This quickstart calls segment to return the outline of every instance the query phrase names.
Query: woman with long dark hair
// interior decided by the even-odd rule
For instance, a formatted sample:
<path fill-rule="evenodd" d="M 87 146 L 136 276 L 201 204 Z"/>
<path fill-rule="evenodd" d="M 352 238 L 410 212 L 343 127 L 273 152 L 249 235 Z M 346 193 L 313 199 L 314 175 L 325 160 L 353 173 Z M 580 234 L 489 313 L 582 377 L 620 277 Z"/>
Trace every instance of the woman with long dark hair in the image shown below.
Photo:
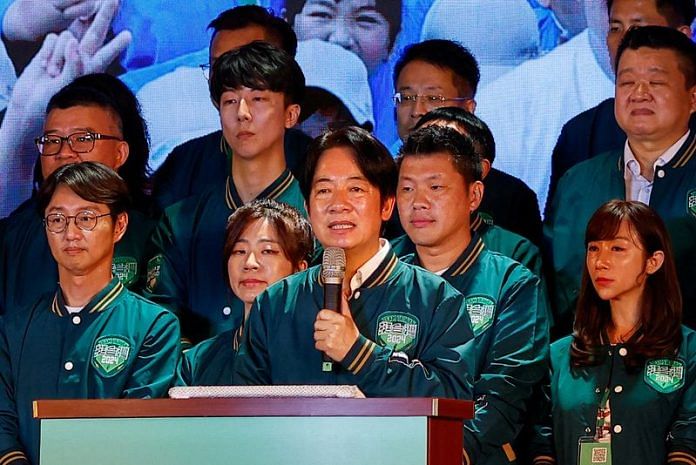
<path fill-rule="evenodd" d="M 583 464 L 603 463 L 645 465 L 671 463 L 696 464 L 696 334 L 681 324 L 682 302 L 669 237 L 663 222 L 655 212 L 642 203 L 615 200 L 606 203 L 593 214 L 586 229 L 586 262 L 572 335 L 558 341 L 551 346 L 551 399 L 556 462 L 553 457 L 537 456 L 534 463 Z"/>

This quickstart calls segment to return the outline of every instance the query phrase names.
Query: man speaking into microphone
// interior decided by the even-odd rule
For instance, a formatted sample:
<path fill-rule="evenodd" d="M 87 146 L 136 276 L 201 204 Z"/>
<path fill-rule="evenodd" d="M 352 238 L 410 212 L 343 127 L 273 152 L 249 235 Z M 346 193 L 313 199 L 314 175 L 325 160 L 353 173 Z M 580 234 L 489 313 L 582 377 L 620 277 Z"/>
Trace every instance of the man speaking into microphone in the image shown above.
<path fill-rule="evenodd" d="M 260 295 L 251 310 L 235 368 L 237 382 L 241 384 L 356 384 L 368 397 L 401 396 L 431 396 L 471 399 L 474 364 L 473 333 L 463 297 L 443 279 L 420 268 L 400 262 L 380 234 L 382 224 L 390 218 L 394 207 L 397 178 L 397 168 L 387 149 L 369 133 L 359 128 L 348 127 L 319 136 L 310 147 L 306 163 L 306 185 L 304 189 L 312 228 L 320 244 L 332 255 L 342 248 L 345 258 L 325 257 L 323 263 L 278 282 Z M 345 269 L 340 287 L 340 302 L 324 297 L 329 283 L 328 295 L 335 295 L 335 270 Z"/>

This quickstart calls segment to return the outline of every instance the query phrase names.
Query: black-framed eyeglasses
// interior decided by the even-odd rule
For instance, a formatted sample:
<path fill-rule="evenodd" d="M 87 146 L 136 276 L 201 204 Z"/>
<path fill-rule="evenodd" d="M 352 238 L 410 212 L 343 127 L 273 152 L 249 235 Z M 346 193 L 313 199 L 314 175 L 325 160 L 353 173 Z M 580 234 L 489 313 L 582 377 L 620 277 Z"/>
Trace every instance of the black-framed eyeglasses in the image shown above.
<path fill-rule="evenodd" d="M 199 67 L 201 69 L 206 80 L 209 80 L 210 76 L 211 65 L 208 63 L 204 64 L 200 64 Z"/>
<path fill-rule="evenodd" d="M 50 156 L 58 154 L 62 148 L 64 142 L 67 142 L 72 151 L 79 153 L 86 153 L 92 151 L 95 145 L 95 141 L 100 140 L 114 140 L 123 141 L 121 137 L 93 132 L 82 131 L 73 133 L 67 136 L 62 136 L 51 134 L 45 134 L 35 139 L 35 143 L 41 156 Z"/>
<path fill-rule="evenodd" d="M 45 226 L 48 231 L 54 233 L 61 233 L 66 230 L 71 219 L 75 222 L 76 227 L 84 231 L 91 231 L 95 229 L 99 218 L 112 215 L 110 213 L 100 214 L 87 210 L 78 212 L 76 215 L 65 215 L 62 213 L 52 213 L 47 215 L 44 219 Z"/>
<path fill-rule="evenodd" d="M 441 95 L 426 95 L 397 92 L 393 97 L 393 101 L 396 106 L 414 105 L 420 100 L 427 108 L 431 108 L 433 109 L 439 107 L 448 102 L 466 102 L 474 99 L 467 97 L 445 97 Z"/>

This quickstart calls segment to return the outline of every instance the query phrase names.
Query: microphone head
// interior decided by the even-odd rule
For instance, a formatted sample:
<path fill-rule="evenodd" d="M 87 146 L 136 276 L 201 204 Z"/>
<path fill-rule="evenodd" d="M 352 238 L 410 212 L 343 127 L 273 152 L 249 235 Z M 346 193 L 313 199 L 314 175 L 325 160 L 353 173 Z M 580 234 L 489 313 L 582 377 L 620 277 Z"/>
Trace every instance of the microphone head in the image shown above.
<path fill-rule="evenodd" d="M 337 247 L 328 247 L 323 251 L 321 276 L 324 283 L 333 284 L 342 284 L 345 273 L 346 261 L 344 249 Z"/>

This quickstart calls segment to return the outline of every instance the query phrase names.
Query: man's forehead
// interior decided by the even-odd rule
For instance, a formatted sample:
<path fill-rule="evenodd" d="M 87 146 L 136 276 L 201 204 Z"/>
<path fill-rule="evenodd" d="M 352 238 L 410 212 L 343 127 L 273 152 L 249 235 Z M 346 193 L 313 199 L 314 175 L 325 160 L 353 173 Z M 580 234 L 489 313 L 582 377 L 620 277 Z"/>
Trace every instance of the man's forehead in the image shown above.
<path fill-rule="evenodd" d="M 403 67 L 397 79 L 398 82 L 407 85 L 411 83 L 418 85 L 432 85 L 453 84 L 457 76 L 451 68 L 428 62 L 420 59 L 416 59 L 409 62 Z"/>
<path fill-rule="evenodd" d="M 674 50 L 666 48 L 641 47 L 637 49 L 626 49 L 621 56 L 617 68 L 619 73 L 640 69 L 654 72 L 667 70 L 676 67 L 676 59 L 680 58 Z"/>
<path fill-rule="evenodd" d="M 276 92 L 269 89 L 261 89 L 244 86 L 243 85 L 238 87 L 232 88 L 224 88 L 222 93 L 223 95 L 227 93 L 234 94 L 246 94 L 254 92 L 255 93 L 265 93 L 273 95 L 277 94 L 282 96 L 284 94 L 281 92 Z"/>
<path fill-rule="evenodd" d="M 454 166 L 454 161 L 452 155 L 446 152 L 431 152 L 433 153 L 413 154 L 407 154 L 403 159 L 401 163 L 399 173 L 401 177 L 408 171 L 409 176 L 420 177 L 442 176 L 452 171 Z"/>
<path fill-rule="evenodd" d="M 320 171 L 318 170 L 313 179 L 313 184 L 316 184 L 324 182 L 330 182 L 328 183 L 343 181 L 360 181 L 369 182 L 367 178 L 358 170 L 354 171 L 334 171 L 324 170 Z"/>
<path fill-rule="evenodd" d="M 318 183 L 327 182 L 331 183 L 351 181 L 370 182 L 360 168 L 356 160 L 354 155 L 349 152 L 339 152 L 341 160 L 335 158 L 336 154 L 322 155 L 317 165 L 312 181 L 313 185 Z"/>
<path fill-rule="evenodd" d="M 68 127 L 76 129 L 96 130 L 100 127 L 111 128 L 120 128 L 120 119 L 116 112 L 109 108 L 96 105 L 76 105 L 65 108 L 54 108 L 50 110 L 46 116 L 43 127 L 47 130 L 58 127 Z"/>
<path fill-rule="evenodd" d="M 210 53 L 211 62 L 226 52 L 237 49 L 245 45 L 247 45 L 255 41 L 262 41 L 267 42 L 277 47 L 283 46 L 276 40 L 275 35 L 270 33 L 265 27 L 257 24 L 250 24 L 239 29 L 231 30 L 221 30 L 216 32 L 211 40 Z"/>
<path fill-rule="evenodd" d="M 63 184 L 59 184 L 56 188 L 46 208 L 46 211 L 74 211 L 91 210 L 93 211 L 108 210 L 108 207 L 104 204 L 93 202 L 85 199 L 81 197 L 69 187 Z"/>
<path fill-rule="evenodd" d="M 618 16 L 633 18 L 643 18 L 648 16 L 654 19 L 663 19 L 666 23 L 666 19 L 659 11 L 655 0 L 613 0 L 611 10 L 607 13 L 609 13 L 610 18 Z"/>

